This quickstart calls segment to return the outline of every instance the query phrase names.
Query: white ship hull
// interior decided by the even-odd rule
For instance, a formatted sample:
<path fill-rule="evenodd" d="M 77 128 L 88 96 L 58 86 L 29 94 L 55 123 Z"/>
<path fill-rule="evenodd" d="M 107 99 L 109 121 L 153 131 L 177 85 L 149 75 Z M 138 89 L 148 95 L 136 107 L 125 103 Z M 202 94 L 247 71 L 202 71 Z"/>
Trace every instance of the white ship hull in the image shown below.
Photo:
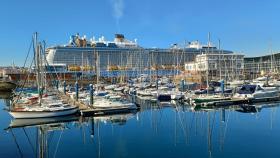
<path fill-rule="evenodd" d="M 54 117 L 70 115 L 76 113 L 78 109 L 77 107 L 68 109 L 63 110 L 51 111 L 13 111 L 9 112 L 12 117 L 16 119 L 33 118 L 43 118 Z"/>

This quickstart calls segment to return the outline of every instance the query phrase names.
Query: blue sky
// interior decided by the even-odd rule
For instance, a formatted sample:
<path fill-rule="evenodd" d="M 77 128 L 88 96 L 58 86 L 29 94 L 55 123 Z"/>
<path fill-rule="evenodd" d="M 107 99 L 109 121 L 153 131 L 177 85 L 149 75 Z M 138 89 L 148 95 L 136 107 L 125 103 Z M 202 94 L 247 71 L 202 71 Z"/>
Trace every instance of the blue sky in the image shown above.
<path fill-rule="evenodd" d="M 36 31 L 40 33 L 40 38 L 46 40 L 48 45 L 63 44 L 68 42 L 70 35 L 78 32 L 82 35 L 93 36 L 98 37 L 102 35 L 107 39 L 113 39 L 115 33 L 123 33 L 127 38 L 132 40 L 137 38 L 139 44 L 145 47 L 156 47 L 167 48 L 173 43 L 183 43 L 186 41 L 198 40 L 204 43 L 207 42 L 207 34 L 211 31 L 211 41 L 217 44 L 218 39 L 220 39 L 222 48 L 242 53 L 248 56 L 252 56 L 268 54 L 270 49 L 276 51 L 280 51 L 280 22 L 279 18 L 280 12 L 280 1 L 276 0 L 259 0 L 255 1 L 243 0 L 78 0 L 0 0 L 0 31 L 1 35 L 0 42 L 0 66 L 5 65 L 9 65 L 14 60 L 17 65 L 22 65 L 26 56 L 31 39 L 32 33 Z"/>

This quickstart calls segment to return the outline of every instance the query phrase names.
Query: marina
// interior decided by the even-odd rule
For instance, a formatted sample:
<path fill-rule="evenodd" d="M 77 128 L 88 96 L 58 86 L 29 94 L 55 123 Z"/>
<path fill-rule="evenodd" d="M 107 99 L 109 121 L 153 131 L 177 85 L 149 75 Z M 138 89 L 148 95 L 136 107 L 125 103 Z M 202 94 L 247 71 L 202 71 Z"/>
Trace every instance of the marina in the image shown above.
<path fill-rule="evenodd" d="M 279 130 L 277 125 L 278 111 L 280 104 L 279 90 L 272 77 L 263 77 L 252 81 L 240 82 L 240 85 L 226 85 L 224 80 L 216 81 L 207 81 L 205 89 L 187 85 L 184 79 L 176 83 L 173 76 L 157 76 L 153 77 L 145 74 L 130 79 L 113 83 L 104 81 L 97 75 L 89 85 L 80 85 L 78 80 L 73 84 L 67 84 L 67 80 L 51 82 L 42 68 L 39 58 L 42 53 L 35 51 L 37 67 L 34 71 L 37 73 L 36 78 L 37 87 L 19 87 L 10 92 L 3 93 L 1 103 L 2 110 L 0 113 L 3 117 L 1 126 L 4 132 L 0 135 L 5 135 L 3 142 L 10 142 L 7 144 L 17 152 L 1 151 L 6 157 L 75 157 L 79 156 L 88 157 L 155 157 L 181 157 L 185 156 L 196 157 L 206 157 L 210 158 L 256 156 L 264 155 L 263 151 L 254 149 L 263 149 L 262 139 L 277 146 L 278 142 L 275 139 Z M 277 148 L 270 147 L 265 155 L 269 157 L 275 157 L 279 154 Z M 241 140 L 236 142 L 236 136 Z M 137 150 L 140 148 L 148 152 Z M 264 134 L 269 132 L 269 136 Z"/>
<path fill-rule="evenodd" d="M 187 157 L 210 158 L 279 158 L 280 134 L 280 70 L 279 31 L 280 21 L 277 20 L 280 1 L 260 1 L 250 2 L 237 0 L 228 2 L 222 1 L 192 1 L 176 0 L 170 1 L 86 0 L 81 2 L 61 0 L 54 3 L 47 1 L 26 1 L 15 0 L 1 2 L 0 9 L 1 14 L 0 81 L 0 158 L 116 158 L 178 158 Z"/>
<path fill-rule="evenodd" d="M 2 110 L 0 112 L 2 117 L 1 122 L 1 146 L 5 146 L 8 150 L 0 150 L 2 156 L 7 157 L 75 157 L 79 156 L 88 157 L 113 157 L 117 156 L 130 157 L 144 157 L 157 156 L 172 157 L 176 154 L 177 156 L 221 157 L 230 157 L 257 156 L 264 155 L 263 151 L 254 149 L 264 149 L 263 144 L 263 138 L 268 143 L 273 143 L 272 147 L 266 148 L 265 156 L 272 157 L 276 157 L 279 153 L 277 149 L 279 142 L 277 140 L 279 128 L 277 121 L 279 119 L 279 103 L 267 103 L 252 105 L 251 108 L 239 106 L 229 106 L 222 108 L 216 108 L 194 109 L 190 106 L 177 103 L 167 103 L 163 106 L 159 104 L 155 104 L 148 101 L 141 100 L 141 108 L 138 112 L 123 114 L 83 117 L 76 115 L 72 116 L 40 119 L 21 119 L 11 120 L 7 112 Z M 7 101 L 1 100 L 1 109 L 7 108 Z M 241 139 L 244 144 L 236 140 L 237 137 Z M 168 151 L 163 153 L 162 149 Z M 144 150 L 137 150 L 140 148 Z"/>

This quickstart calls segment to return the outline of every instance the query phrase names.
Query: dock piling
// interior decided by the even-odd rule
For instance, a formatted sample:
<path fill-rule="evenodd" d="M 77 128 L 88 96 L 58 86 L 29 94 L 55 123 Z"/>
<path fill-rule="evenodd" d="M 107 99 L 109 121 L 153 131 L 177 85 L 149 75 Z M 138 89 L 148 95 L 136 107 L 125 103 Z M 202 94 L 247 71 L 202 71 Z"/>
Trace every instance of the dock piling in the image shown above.
<path fill-rule="evenodd" d="M 94 136 L 94 118 L 92 116 L 90 120 L 91 120 L 91 135 L 90 135 L 92 139 Z"/>
<path fill-rule="evenodd" d="M 225 109 L 223 108 L 221 112 L 222 118 L 222 122 L 225 122 Z"/>
<path fill-rule="evenodd" d="M 79 95 L 79 86 L 77 80 L 75 83 L 75 87 L 76 97 L 76 101 L 78 101 Z"/>
<path fill-rule="evenodd" d="M 65 95 L 66 93 L 66 81 L 64 81 L 63 84 L 63 91 Z"/>
<path fill-rule="evenodd" d="M 57 81 L 59 80 L 55 81 L 56 88 L 58 91 L 59 85 L 59 81 Z"/>
<path fill-rule="evenodd" d="M 221 85 L 221 92 L 223 96 L 224 93 L 224 80 L 222 80 L 220 81 Z"/>
<path fill-rule="evenodd" d="M 181 91 L 184 92 L 185 90 L 185 80 L 182 79 L 180 84 L 181 88 Z"/>
<path fill-rule="evenodd" d="M 92 107 L 93 103 L 93 85 L 91 84 L 89 85 L 90 89 L 90 104 Z"/>

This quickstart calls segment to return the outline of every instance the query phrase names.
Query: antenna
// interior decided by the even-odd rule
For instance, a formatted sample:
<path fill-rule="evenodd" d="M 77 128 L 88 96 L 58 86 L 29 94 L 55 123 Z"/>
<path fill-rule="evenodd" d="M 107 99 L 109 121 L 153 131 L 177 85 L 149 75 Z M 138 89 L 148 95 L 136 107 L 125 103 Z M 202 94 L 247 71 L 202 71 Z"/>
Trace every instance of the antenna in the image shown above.
<path fill-rule="evenodd" d="M 210 47 L 210 38 L 211 40 L 210 36 L 210 32 L 208 32 L 208 47 Z"/>

